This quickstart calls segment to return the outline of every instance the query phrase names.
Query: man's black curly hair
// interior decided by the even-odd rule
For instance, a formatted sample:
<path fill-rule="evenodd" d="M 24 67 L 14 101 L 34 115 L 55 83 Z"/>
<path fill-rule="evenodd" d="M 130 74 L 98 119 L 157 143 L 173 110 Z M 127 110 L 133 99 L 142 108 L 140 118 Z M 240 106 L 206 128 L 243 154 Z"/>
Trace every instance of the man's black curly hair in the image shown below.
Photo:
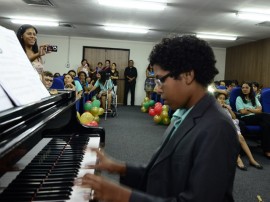
<path fill-rule="evenodd" d="M 195 80 L 199 83 L 205 87 L 209 85 L 213 80 L 215 76 L 219 73 L 215 66 L 216 60 L 212 48 L 208 44 L 208 43 L 192 35 L 185 35 L 171 38 L 164 38 L 159 44 L 155 45 L 149 57 L 150 64 L 153 65 L 155 64 L 160 66 L 164 70 L 172 72 L 172 77 L 176 79 L 179 75 L 179 74 L 193 70 L 195 75 Z"/>

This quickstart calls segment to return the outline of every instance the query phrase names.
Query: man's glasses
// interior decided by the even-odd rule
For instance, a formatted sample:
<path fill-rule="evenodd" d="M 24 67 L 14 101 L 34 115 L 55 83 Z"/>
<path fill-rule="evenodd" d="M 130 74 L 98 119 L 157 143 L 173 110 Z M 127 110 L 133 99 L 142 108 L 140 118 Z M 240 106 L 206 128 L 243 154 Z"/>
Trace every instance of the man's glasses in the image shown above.
<path fill-rule="evenodd" d="M 46 79 L 45 77 L 45 81 L 48 82 L 53 82 L 53 79 Z"/>
<path fill-rule="evenodd" d="M 171 76 L 172 75 L 170 71 L 169 73 L 159 78 L 155 78 L 155 84 L 159 87 L 161 87 L 167 78 Z"/>

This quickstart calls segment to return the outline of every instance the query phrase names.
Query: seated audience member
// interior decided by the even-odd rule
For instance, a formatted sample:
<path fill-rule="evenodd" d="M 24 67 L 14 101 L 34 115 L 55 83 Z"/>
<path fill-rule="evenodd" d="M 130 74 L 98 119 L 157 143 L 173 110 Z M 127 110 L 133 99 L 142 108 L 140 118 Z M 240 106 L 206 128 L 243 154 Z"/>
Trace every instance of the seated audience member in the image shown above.
<path fill-rule="evenodd" d="M 68 73 L 69 74 L 73 77 L 73 80 L 76 76 L 76 71 L 74 70 L 69 70 Z"/>
<path fill-rule="evenodd" d="M 74 80 L 72 76 L 69 74 L 65 74 L 64 79 L 65 89 L 72 90 L 76 91 L 76 99 L 80 99 L 82 95 L 83 91 L 83 89 L 80 83 L 79 82 L 79 81 Z"/>
<path fill-rule="evenodd" d="M 239 113 L 240 113 L 240 117 L 239 119 L 243 121 L 246 125 L 257 125 L 261 126 L 262 130 L 262 148 L 266 157 L 270 159 L 270 114 L 262 112 L 262 108 L 260 103 L 258 99 L 256 98 L 254 93 L 253 91 L 252 84 L 248 82 L 244 82 L 241 86 L 242 90 L 241 88 L 240 96 L 237 97 L 236 102 L 236 108 Z"/>
<path fill-rule="evenodd" d="M 220 86 L 226 86 L 226 82 L 223 80 L 222 79 L 219 83 Z"/>
<path fill-rule="evenodd" d="M 239 140 L 240 143 L 243 150 L 246 154 L 249 160 L 250 165 L 258 169 L 262 169 L 263 168 L 254 158 L 244 138 L 241 133 L 239 125 L 239 121 L 236 117 L 235 113 L 232 110 L 230 106 L 225 103 L 226 97 L 226 95 L 222 93 L 217 93 L 216 96 L 217 101 L 218 101 L 230 118 L 232 118 L 232 120 L 236 128 Z M 242 160 L 241 159 L 239 154 L 237 161 L 237 167 L 242 170 L 247 170 L 247 169 L 244 165 Z"/>
<path fill-rule="evenodd" d="M 221 85 L 222 87 L 224 82 L 224 87 L 225 85 L 226 89 L 219 89 L 214 87 L 214 92 L 217 93 L 221 93 L 225 94 L 227 98 L 226 100 L 226 104 L 230 105 L 229 104 L 229 102 L 230 94 L 232 90 L 235 86 L 235 82 L 231 80 L 228 80 L 226 84 L 225 81 L 221 81 L 219 82 L 223 84 L 220 84 L 220 87 Z"/>
<path fill-rule="evenodd" d="M 53 83 L 53 75 L 52 73 L 48 71 L 44 71 L 43 74 L 43 76 L 42 81 L 44 85 L 46 88 L 47 89 L 49 90 L 51 87 Z"/>
<path fill-rule="evenodd" d="M 78 73 L 79 81 L 83 89 L 84 94 L 85 93 L 89 93 L 90 89 L 89 85 L 91 85 L 91 83 L 89 84 L 87 80 L 87 76 L 85 72 L 82 71 Z"/>
<path fill-rule="evenodd" d="M 54 74 L 53 77 L 55 78 L 61 76 L 60 73 L 58 73 L 58 72 Z"/>
<path fill-rule="evenodd" d="M 260 101 L 261 94 L 261 90 L 258 82 L 252 82 L 252 87 L 255 94 L 255 97 Z"/>
<path fill-rule="evenodd" d="M 96 81 L 95 85 L 91 89 L 89 93 L 90 93 L 95 90 L 99 87 L 100 89 L 100 91 L 97 96 L 99 98 L 101 98 L 101 104 L 103 109 L 106 109 L 106 105 L 105 107 L 106 101 L 106 97 L 108 100 L 108 106 L 107 111 L 111 112 L 111 106 L 113 90 L 113 83 L 111 79 L 109 77 L 105 71 L 100 71 L 100 78 Z M 108 99 L 107 97 L 108 94 Z"/>

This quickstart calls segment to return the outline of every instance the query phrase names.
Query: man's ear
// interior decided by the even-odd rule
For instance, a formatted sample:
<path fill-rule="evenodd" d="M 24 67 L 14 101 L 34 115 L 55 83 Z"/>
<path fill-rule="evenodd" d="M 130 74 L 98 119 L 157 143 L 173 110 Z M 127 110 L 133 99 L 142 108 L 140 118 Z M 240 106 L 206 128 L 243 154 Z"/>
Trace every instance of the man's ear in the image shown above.
<path fill-rule="evenodd" d="M 193 82 L 191 81 L 193 81 L 195 77 L 194 72 L 192 69 L 191 71 L 187 72 L 184 73 L 185 81 L 186 79 L 186 84 L 189 84 Z"/>

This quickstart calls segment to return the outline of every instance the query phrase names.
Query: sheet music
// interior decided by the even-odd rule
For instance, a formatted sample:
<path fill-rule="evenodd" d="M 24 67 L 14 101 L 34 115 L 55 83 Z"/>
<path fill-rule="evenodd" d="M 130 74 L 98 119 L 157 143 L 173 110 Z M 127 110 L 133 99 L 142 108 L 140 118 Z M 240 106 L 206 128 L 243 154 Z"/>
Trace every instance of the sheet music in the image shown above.
<path fill-rule="evenodd" d="M 0 25 L 0 83 L 7 93 L 17 106 L 20 106 L 32 103 L 40 100 L 43 98 L 50 96 L 50 94 L 42 83 L 38 74 L 30 62 L 20 44 L 14 31 L 5 28 Z"/>
<path fill-rule="evenodd" d="M 0 84 L 0 112 L 10 108 L 14 107 L 12 103 L 7 95 L 2 88 Z"/>

